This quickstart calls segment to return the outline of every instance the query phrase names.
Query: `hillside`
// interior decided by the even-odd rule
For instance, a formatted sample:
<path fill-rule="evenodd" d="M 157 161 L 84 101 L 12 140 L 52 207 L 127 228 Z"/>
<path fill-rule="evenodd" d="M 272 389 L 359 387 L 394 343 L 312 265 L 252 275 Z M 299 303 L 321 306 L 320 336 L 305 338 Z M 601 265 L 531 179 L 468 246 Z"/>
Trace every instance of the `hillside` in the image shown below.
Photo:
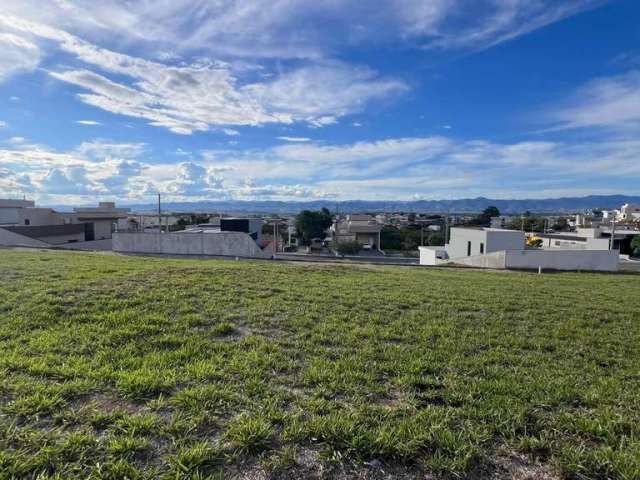
<path fill-rule="evenodd" d="M 640 478 L 640 275 L 496 273 L 466 270 L 156 259 L 93 254 L 0 250 L 0 478 L 425 478 L 425 471 L 437 478 Z"/>
<path fill-rule="evenodd" d="M 591 209 L 615 209 L 626 203 L 640 203 L 640 196 L 612 195 L 593 195 L 582 197 L 550 198 L 540 199 L 494 199 L 481 197 L 462 199 L 440 200 L 392 201 L 360 200 L 273 201 L 248 201 L 232 200 L 185 202 L 163 202 L 163 210 L 175 212 L 209 212 L 267 214 L 272 213 L 295 214 L 305 209 L 315 210 L 325 208 L 343 213 L 382 212 L 477 213 L 490 206 L 497 206 L 503 214 L 516 214 L 528 211 L 538 213 L 573 213 Z M 157 212 L 157 203 L 129 205 L 135 211 Z M 70 207 L 53 205 L 57 210 L 64 210 Z"/>

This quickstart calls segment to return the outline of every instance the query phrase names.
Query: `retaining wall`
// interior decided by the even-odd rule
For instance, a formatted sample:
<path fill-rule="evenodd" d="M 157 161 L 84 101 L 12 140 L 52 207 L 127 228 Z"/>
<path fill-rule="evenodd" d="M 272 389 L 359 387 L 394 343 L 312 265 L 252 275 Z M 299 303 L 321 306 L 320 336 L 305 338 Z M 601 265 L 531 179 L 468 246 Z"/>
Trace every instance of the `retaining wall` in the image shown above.
<path fill-rule="evenodd" d="M 113 233 L 113 251 L 127 253 L 139 253 L 177 255 L 248 257 L 255 258 L 270 258 L 270 253 L 264 252 L 248 234 L 240 232 L 218 232 L 214 233 L 171 233 L 167 234 L 151 233 Z"/>

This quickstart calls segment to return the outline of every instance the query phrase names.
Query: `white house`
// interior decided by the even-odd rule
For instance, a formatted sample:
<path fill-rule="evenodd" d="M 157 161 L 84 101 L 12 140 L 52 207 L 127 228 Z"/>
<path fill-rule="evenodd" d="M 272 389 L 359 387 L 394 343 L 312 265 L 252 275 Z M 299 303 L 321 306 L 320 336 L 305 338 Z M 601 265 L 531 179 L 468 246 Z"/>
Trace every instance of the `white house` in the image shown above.
<path fill-rule="evenodd" d="M 450 241 L 443 247 L 419 247 L 421 265 L 437 265 L 445 263 L 451 263 L 483 268 L 510 269 L 530 269 L 604 271 L 617 271 L 619 252 L 615 250 L 608 250 L 599 245 L 595 248 L 559 249 L 527 248 L 525 244 L 525 233 L 520 231 L 486 228 L 473 228 L 453 227 L 450 232 Z"/>

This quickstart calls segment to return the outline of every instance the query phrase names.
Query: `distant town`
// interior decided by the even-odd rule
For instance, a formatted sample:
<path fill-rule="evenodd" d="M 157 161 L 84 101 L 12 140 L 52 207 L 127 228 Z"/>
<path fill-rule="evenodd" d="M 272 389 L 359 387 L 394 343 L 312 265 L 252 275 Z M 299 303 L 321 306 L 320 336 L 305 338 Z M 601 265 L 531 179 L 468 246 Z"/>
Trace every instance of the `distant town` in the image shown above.
<path fill-rule="evenodd" d="M 125 254 L 178 255 L 237 258 L 343 260 L 429 265 L 457 264 L 478 267 L 553 270 L 593 270 L 614 271 L 626 262 L 632 265 L 634 257 L 640 257 L 640 204 L 625 203 L 616 209 L 588 209 L 568 214 L 549 215 L 526 211 L 519 214 L 503 215 L 497 207 L 490 206 L 477 213 L 381 212 L 342 213 L 324 208 L 285 215 L 275 214 L 232 215 L 221 211 L 174 211 L 162 206 L 160 196 L 155 212 L 120 207 L 114 202 L 100 202 L 96 207 L 78 207 L 66 212 L 39 206 L 29 199 L 0 199 L 0 246 L 50 248 L 77 250 L 112 251 Z"/>

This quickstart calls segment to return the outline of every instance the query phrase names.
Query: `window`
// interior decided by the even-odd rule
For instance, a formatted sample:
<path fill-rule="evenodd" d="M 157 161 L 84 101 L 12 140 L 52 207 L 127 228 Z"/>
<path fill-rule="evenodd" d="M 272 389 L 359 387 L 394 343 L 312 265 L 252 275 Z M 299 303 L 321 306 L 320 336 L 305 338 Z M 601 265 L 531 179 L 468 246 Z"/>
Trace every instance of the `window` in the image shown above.
<path fill-rule="evenodd" d="M 30 221 L 29 219 L 25 219 L 24 222 L 25 225 L 28 226 L 30 225 Z"/>
<path fill-rule="evenodd" d="M 472 244 L 471 240 L 470 242 L 469 240 L 467 243 L 467 256 L 471 256 Z"/>
<path fill-rule="evenodd" d="M 484 254 L 484 243 L 480 243 L 480 254 Z"/>

